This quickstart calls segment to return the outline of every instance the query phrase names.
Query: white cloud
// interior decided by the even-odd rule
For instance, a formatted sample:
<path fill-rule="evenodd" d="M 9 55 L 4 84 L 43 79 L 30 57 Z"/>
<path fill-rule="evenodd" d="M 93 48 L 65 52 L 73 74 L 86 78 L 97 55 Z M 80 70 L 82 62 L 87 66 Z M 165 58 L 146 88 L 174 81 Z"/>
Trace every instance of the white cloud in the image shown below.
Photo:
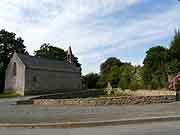
<path fill-rule="evenodd" d="M 108 56 L 113 55 L 118 52 L 118 50 L 139 45 L 145 44 L 151 41 L 160 39 L 168 35 L 175 29 L 173 28 L 177 26 L 180 19 L 178 12 L 180 7 L 173 7 L 172 9 L 168 9 L 166 12 L 153 14 L 145 18 L 138 19 L 132 18 L 127 19 L 125 25 L 115 25 L 107 22 L 107 17 L 112 15 L 117 12 L 120 14 L 124 10 L 145 0 L 90 0 L 26 0 L 1 0 L 0 7 L 0 28 L 4 28 L 10 31 L 16 32 L 18 36 L 22 36 L 29 52 L 33 54 L 33 50 L 38 49 L 42 43 L 47 42 L 65 49 L 70 45 L 71 45 L 74 51 L 80 59 L 80 61 L 83 65 L 83 71 L 86 72 L 98 71 L 99 63 Z M 102 51 L 100 50 L 95 51 L 95 48 L 105 47 L 110 46 Z M 138 61 L 134 61 L 134 63 L 138 63 Z"/>

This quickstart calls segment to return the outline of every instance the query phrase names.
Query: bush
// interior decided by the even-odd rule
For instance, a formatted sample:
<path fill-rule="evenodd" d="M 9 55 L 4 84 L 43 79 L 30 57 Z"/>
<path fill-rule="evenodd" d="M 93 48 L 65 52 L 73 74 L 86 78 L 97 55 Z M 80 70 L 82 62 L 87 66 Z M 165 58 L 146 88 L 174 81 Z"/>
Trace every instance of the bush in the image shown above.
<path fill-rule="evenodd" d="M 180 81 L 179 79 L 176 83 L 176 91 L 180 91 Z"/>

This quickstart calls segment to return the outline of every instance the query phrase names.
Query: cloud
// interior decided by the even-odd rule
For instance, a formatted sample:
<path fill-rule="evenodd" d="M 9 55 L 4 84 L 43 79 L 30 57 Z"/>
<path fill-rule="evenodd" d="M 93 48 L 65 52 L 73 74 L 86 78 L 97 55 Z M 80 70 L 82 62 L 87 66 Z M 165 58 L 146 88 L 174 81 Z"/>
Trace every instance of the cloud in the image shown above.
<path fill-rule="evenodd" d="M 135 16 L 132 16 L 134 11 L 133 8 L 136 7 L 141 8 L 142 3 L 148 2 L 152 0 L 90 0 L 49 0 L 1 0 L 0 7 L 0 28 L 4 28 L 10 31 L 17 33 L 17 35 L 22 37 L 25 41 L 28 51 L 32 54 L 34 50 L 38 49 L 43 42 L 49 42 L 52 44 L 65 49 L 70 45 L 71 45 L 75 54 L 79 57 L 80 61 L 83 65 L 83 73 L 92 72 L 98 72 L 99 64 L 108 57 L 115 56 L 127 61 L 132 60 L 134 64 L 142 64 L 142 57 L 136 56 L 132 54 L 132 57 L 126 56 L 122 56 L 120 52 L 125 51 L 129 48 L 138 48 L 138 46 L 148 46 L 150 43 L 155 42 L 161 43 L 164 38 L 169 37 L 178 25 L 180 18 L 178 13 L 180 9 L 179 6 L 173 5 L 169 5 L 169 7 L 161 13 L 157 11 L 156 13 L 150 11 L 142 12 L 136 12 Z M 126 17 L 124 13 L 126 10 L 131 15 Z M 142 56 L 144 52 L 139 52 Z"/>

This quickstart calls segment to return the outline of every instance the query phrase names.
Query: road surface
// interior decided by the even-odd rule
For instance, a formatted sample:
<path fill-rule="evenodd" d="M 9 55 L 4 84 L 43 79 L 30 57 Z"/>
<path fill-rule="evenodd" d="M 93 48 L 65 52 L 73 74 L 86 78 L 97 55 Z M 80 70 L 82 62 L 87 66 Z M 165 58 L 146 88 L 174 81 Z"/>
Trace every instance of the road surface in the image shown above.
<path fill-rule="evenodd" d="M 0 123 L 46 123 L 51 122 L 49 123 L 60 122 L 69 122 L 90 121 L 100 121 L 111 120 L 130 119 L 139 118 L 150 117 L 169 116 L 173 116 L 180 115 L 180 103 L 162 104 L 141 105 L 137 105 L 107 106 L 54 106 L 43 106 L 21 105 L 15 105 L 15 101 L 20 99 L 1 99 L 0 102 Z"/>
<path fill-rule="evenodd" d="M 156 123 L 136 124 L 129 125 L 113 126 L 97 127 L 87 128 L 64 128 L 66 129 L 60 128 L 0 128 L 0 135 L 180 135 L 180 121 L 175 121 L 177 122 L 164 122 Z"/>

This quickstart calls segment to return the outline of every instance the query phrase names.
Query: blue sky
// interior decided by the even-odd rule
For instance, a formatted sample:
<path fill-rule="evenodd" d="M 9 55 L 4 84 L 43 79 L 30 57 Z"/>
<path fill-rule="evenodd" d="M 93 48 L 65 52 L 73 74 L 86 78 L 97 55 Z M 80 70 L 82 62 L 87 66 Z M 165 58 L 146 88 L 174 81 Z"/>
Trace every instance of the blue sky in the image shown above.
<path fill-rule="evenodd" d="M 151 47 L 158 45 L 162 45 L 168 47 L 173 37 L 175 29 L 180 28 L 180 2 L 177 0 L 1 0 L 0 5 L 0 29 L 4 29 L 15 32 L 17 36 L 21 36 L 25 41 L 25 45 L 27 46 L 27 49 L 32 55 L 34 50 L 38 49 L 43 43 L 47 42 L 55 46 L 67 49 L 69 45 L 71 45 L 74 53 L 78 57 L 83 69 L 83 74 L 91 72 L 99 72 L 99 65 L 109 57 L 117 57 L 122 61 L 130 62 L 135 65 L 141 65 L 145 56 L 146 51 Z"/>

